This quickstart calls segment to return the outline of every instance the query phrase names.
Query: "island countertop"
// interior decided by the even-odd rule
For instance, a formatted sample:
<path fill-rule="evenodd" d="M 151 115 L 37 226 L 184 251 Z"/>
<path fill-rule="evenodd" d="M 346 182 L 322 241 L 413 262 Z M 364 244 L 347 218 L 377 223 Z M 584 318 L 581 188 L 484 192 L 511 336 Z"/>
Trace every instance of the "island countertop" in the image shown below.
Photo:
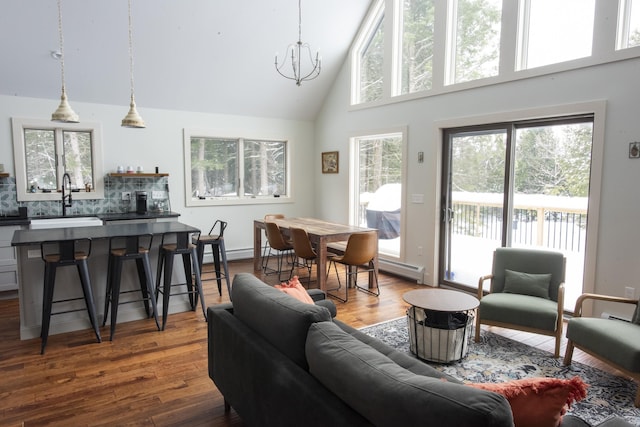
<path fill-rule="evenodd" d="M 85 238 L 96 239 L 108 239 L 115 236 L 127 236 L 147 234 L 158 235 L 169 233 L 195 233 L 200 231 L 199 229 L 176 221 L 165 222 L 143 223 L 128 224 L 126 221 L 117 221 L 104 226 L 59 228 L 26 230 L 16 230 L 11 241 L 11 246 L 16 246 L 35 245 L 45 241 L 49 241 L 72 240 Z"/>

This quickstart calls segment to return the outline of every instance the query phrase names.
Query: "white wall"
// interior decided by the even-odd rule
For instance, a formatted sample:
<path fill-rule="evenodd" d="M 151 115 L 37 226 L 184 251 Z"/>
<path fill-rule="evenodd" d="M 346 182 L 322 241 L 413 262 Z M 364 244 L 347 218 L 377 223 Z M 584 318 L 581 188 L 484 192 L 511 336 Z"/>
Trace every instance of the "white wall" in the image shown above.
<path fill-rule="evenodd" d="M 161 172 L 169 173 L 170 198 L 172 210 L 181 214 L 179 221 L 208 231 L 215 219 L 223 219 L 229 222 L 225 236 L 227 251 L 247 250 L 253 247 L 253 220 L 261 218 L 267 213 L 281 212 L 288 216 L 313 216 L 315 200 L 313 192 L 314 175 L 308 172 L 318 168 L 319 160 L 308 154 L 313 152 L 314 126 L 312 122 L 283 120 L 153 109 L 148 109 L 138 100 L 138 110 L 148 126 L 144 129 L 121 128 L 120 123 L 129 107 L 75 102 L 71 96 L 70 103 L 82 121 L 93 121 L 102 123 L 105 173 L 115 172 L 117 165 L 142 165 L 145 171 L 153 171 L 157 165 Z M 290 146 L 294 202 L 237 206 L 205 207 L 185 207 L 183 147 L 183 128 L 237 131 L 238 136 L 243 136 L 248 128 L 254 134 L 264 132 L 269 135 L 278 134 L 288 138 Z M 12 137 L 10 117 L 48 119 L 60 101 L 20 97 L 0 96 L 0 163 L 4 163 L 6 172 L 14 174 Z"/>
<path fill-rule="evenodd" d="M 430 284 L 437 279 L 438 218 L 440 173 L 440 142 L 436 122 L 468 122 L 472 116 L 498 116 L 502 113 L 520 110 L 538 110 L 542 108 L 598 100 L 606 100 L 606 110 L 602 190 L 594 286 L 595 292 L 624 296 L 624 286 L 636 287 L 636 297 L 640 291 L 640 206 L 640 160 L 628 158 L 628 143 L 640 140 L 640 58 L 451 93 L 364 109 L 349 109 L 349 67 L 347 61 L 327 98 L 316 123 L 316 157 L 323 151 L 340 150 L 340 174 L 319 176 L 316 185 L 317 216 L 336 221 L 348 221 L 348 144 L 350 136 L 397 126 L 408 126 L 408 176 L 406 194 L 424 194 L 425 204 L 408 204 L 406 211 L 406 262 L 425 266 Z M 630 315 L 629 309 L 598 305 L 595 312 L 605 310 L 616 313 Z M 425 162 L 418 165 L 416 154 L 424 150 Z M 417 246 L 426 248 L 422 257 L 417 254 Z"/>

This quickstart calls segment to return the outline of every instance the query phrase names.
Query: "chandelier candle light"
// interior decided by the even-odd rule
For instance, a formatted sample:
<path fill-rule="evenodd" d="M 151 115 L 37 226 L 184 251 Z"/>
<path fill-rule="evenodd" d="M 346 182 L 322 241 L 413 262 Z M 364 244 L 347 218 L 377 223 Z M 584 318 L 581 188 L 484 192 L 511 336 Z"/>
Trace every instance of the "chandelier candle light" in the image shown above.
<path fill-rule="evenodd" d="M 64 51 L 64 43 L 62 25 L 61 0 L 57 0 L 58 14 L 59 52 L 52 52 L 52 56 L 55 59 L 59 59 L 61 64 L 61 77 L 62 87 L 61 100 L 60 104 L 52 115 L 51 120 L 58 122 L 64 122 L 75 123 L 79 122 L 79 117 L 71 108 L 67 100 L 65 85 Z"/>
<path fill-rule="evenodd" d="M 295 80 L 297 85 L 300 86 L 302 81 L 313 80 L 319 76 L 321 69 L 321 59 L 317 51 L 314 59 L 312 54 L 310 44 L 301 42 L 301 0 L 299 0 L 299 11 L 298 42 L 291 44 L 287 47 L 287 52 L 283 58 L 283 62 L 279 64 L 277 52 L 275 56 L 275 68 L 279 74 L 288 79 Z M 303 75 L 302 66 L 302 57 L 303 53 L 308 56 L 312 67 L 311 71 Z M 289 51 L 291 58 L 291 64 L 293 72 L 293 76 L 285 74 L 282 70 L 287 63 L 286 59 L 289 55 Z"/>
<path fill-rule="evenodd" d="M 137 111 L 135 102 L 134 91 L 133 62 L 132 24 L 131 0 L 128 0 L 128 23 L 129 21 L 128 29 L 129 51 L 130 81 L 131 96 L 130 99 L 130 109 L 128 113 L 122 121 L 121 126 L 135 128 L 144 128 L 146 127 L 145 123 Z"/>

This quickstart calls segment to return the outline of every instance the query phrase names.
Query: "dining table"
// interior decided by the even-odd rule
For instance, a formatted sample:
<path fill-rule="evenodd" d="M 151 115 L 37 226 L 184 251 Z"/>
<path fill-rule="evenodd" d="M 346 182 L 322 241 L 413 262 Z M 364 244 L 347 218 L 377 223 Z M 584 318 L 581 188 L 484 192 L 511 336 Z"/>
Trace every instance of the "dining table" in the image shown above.
<path fill-rule="evenodd" d="M 306 231 L 312 244 L 315 248 L 317 253 L 317 287 L 326 293 L 327 287 L 327 260 L 329 252 L 329 243 L 342 242 L 346 243 L 351 235 L 355 233 L 366 232 L 378 232 L 377 229 L 367 228 L 337 223 L 314 218 L 287 217 L 270 220 L 279 226 L 283 235 L 288 236 L 290 228 L 300 228 Z M 261 262 L 262 238 L 262 231 L 266 228 L 264 219 L 258 219 L 254 221 L 254 271 L 260 271 L 262 267 Z M 378 251 L 376 246 L 375 256 L 373 261 L 376 276 L 378 272 Z M 375 287 L 375 280 L 373 274 L 369 274 L 369 288 Z"/>

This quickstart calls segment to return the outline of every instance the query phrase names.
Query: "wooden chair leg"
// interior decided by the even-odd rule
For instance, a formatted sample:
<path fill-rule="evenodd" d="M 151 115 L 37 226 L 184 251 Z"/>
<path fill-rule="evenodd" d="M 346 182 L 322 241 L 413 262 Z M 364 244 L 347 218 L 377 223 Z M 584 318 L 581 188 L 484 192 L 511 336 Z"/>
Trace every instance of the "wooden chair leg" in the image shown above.
<path fill-rule="evenodd" d="M 571 363 L 574 347 L 574 346 L 571 340 L 568 340 L 563 363 L 565 366 L 569 366 Z M 637 403 L 637 399 L 636 397 L 636 401 Z"/>
<path fill-rule="evenodd" d="M 478 315 L 476 313 L 475 326 L 475 335 L 474 340 L 476 343 L 480 341 L 480 333 L 481 325 L 480 320 Z"/>

